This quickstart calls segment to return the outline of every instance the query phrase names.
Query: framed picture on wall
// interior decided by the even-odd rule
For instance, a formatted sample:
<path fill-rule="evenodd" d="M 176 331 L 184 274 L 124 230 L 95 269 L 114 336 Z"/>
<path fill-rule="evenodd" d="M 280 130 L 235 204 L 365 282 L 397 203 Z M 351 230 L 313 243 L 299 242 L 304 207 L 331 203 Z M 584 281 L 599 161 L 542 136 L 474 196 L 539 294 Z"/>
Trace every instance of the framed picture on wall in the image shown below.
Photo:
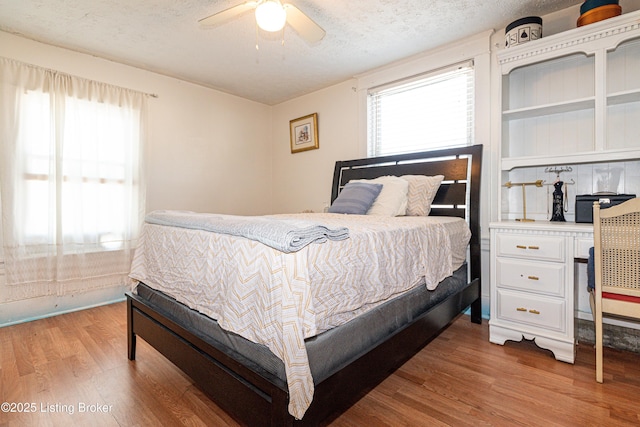
<path fill-rule="evenodd" d="M 319 148 L 317 117 L 317 112 L 309 115 L 295 119 L 290 121 L 290 135 L 291 153 L 295 153 Z"/>

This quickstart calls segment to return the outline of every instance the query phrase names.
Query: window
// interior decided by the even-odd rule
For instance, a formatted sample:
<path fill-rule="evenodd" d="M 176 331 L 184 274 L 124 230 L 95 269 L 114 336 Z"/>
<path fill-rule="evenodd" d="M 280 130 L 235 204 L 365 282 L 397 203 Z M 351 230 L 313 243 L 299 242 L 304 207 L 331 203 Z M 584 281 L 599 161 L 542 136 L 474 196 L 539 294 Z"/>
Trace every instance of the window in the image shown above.
<path fill-rule="evenodd" d="M 368 124 L 367 141 L 368 157 L 420 151 L 451 146 L 472 145 L 474 130 L 474 72 L 473 63 L 469 62 L 369 89 L 367 99 Z"/>
<path fill-rule="evenodd" d="M 138 117 L 135 110 L 114 104 L 64 96 L 62 110 L 64 114 L 57 129 L 53 116 L 60 113 L 51 107 L 51 95 L 40 91 L 28 91 L 21 104 L 19 131 L 21 143 L 17 149 L 22 150 L 23 170 L 23 196 L 19 200 L 19 210 L 23 213 L 24 222 L 18 222 L 24 245 L 71 244 L 83 243 L 84 249 L 105 250 L 120 248 L 128 229 L 130 199 L 128 181 L 133 166 L 129 149 L 136 146 L 139 132 L 137 123 Z M 49 136 L 56 131 L 60 137 L 53 143 Z"/>
<path fill-rule="evenodd" d="M 5 283 L 0 283 L 0 303 L 54 295 L 71 295 L 77 292 L 125 288 L 129 283 L 128 274 L 140 227 L 144 217 L 144 188 L 142 164 L 145 132 L 147 95 L 135 91 L 77 77 L 0 57 L 0 190 L 2 217 L 2 253 L 5 266 Z"/>

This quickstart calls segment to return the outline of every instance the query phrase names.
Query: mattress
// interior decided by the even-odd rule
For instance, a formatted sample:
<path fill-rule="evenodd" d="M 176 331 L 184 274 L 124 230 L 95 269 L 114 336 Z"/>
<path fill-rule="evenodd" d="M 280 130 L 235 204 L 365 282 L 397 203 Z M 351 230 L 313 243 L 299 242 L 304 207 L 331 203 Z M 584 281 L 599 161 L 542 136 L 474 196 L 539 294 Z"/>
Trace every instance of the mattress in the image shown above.
<path fill-rule="evenodd" d="M 131 277 L 216 320 L 221 328 L 268 347 L 284 364 L 291 398 L 290 412 L 300 419 L 313 398 L 313 381 L 304 340 L 346 323 L 422 283 L 432 291 L 464 261 L 470 234 L 466 222 L 459 218 L 437 217 L 390 217 L 325 214 L 297 214 L 276 216 L 314 221 L 329 228 L 348 227 L 349 239 L 309 245 L 294 253 L 284 253 L 246 238 L 198 230 L 151 224 L 144 225 L 132 265 Z"/>
<path fill-rule="evenodd" d="M 422 282 L 407 292 L 392 299 L 342 325 L 305 340 L 311 373 L 315 384 L 318 384 L 367 351 L 393 334 L 399 332 L 403 327 L 447 298 L 463 289 L 468 285 L 466 264 L 464 264 L 434 290 L 430 292 Z M 226 331 L 219 326 L 217 321 L 190 308 L 171 297 L 140 283 L 136 288 L 136 294 L 147 301 L 154 308 L 185 327 L 203 340 L 258 371 L 263 370 L 286 382 L 285 369 L 282 360 L 277 357 L 264 345 L 254 343 L 236 334 Z"/>

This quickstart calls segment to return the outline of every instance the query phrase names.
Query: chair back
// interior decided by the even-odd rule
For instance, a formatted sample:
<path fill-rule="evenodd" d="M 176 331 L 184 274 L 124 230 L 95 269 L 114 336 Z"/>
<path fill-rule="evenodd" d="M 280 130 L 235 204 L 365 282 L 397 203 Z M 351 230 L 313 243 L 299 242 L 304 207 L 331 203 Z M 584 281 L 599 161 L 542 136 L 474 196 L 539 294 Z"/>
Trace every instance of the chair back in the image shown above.
<path fill-rule="evenodd" d="M 603 348 L 604 342 L 603 315 L 614 315 L 629 318 L 640 319 L 640 198 L 635 198 L 615 206 L 600 210 L 599 202 L 593 204 L 594 234 L 595 289 L 593 293 L 594 305 L 594 318 L 596 342 L 596 381 L 602 383 L 604 378 L 603 367 Z"/>
<path fill-rule="evenodd" d="M 621 204 L 605 209 L 600 209 L 599 203 L 594 203 L 594 241 L 596 278 L 599 278 L 602 292 L 615 293 L 634 296 L 640 296 L 640 198 L 635 198 Z"/>

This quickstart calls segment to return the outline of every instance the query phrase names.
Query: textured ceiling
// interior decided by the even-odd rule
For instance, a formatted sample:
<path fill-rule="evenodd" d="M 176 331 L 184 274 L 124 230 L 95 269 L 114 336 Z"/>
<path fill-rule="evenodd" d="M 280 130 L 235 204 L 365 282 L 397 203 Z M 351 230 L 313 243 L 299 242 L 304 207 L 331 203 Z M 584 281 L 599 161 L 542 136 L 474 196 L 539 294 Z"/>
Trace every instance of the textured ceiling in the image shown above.
<path fill-rule="evenodd" d="M 294 4 L 327 31 L 327 35 L 319 42 L 309 46 L 289 27 L 275 35 L 256 31 L 255 20 L 250 12 L 216 28 L 203 29 L 196 23 L 200 19 L 244 1 L 241 0 L 0 0 L 0 30 L 69 49 L 87 53 L 182 79 L 267 104 L 273 105 L 345 80 L 368 70 L 492 28 L 501 29 L 514 20 L 525 16 L 546 14 L 580 3 L 579 0 L 507 0 L 482 2 L 468 0 L 284 0 Z"/>

